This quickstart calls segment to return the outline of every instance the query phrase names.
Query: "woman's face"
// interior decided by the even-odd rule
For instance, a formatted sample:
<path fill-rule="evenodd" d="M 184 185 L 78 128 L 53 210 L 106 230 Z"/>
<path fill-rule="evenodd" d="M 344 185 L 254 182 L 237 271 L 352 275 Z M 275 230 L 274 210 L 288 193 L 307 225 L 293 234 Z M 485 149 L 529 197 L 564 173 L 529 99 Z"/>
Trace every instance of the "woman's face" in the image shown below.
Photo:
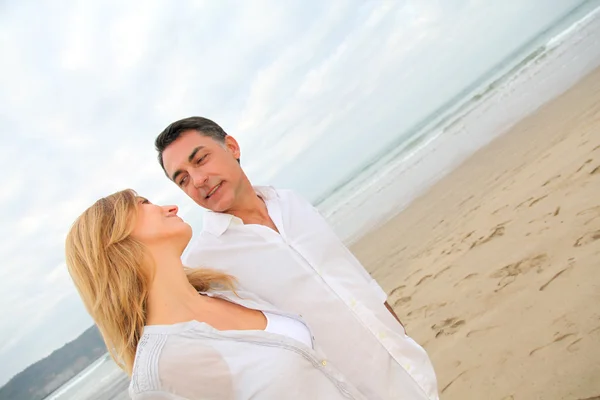
<path fill-rule="evenodd" d="M 170 243 L 174 246 L 181 247 L 181 252 L 186 247 L 191 237 L 191 227 L 186 223 L 177 215 L 178 207 L 174 205 L 164 206 L 160 206 L 152 204 L 146 199 L 142 197 L 138 197 L 137 215 L 134 228 L 131 234 L 132 237 L 148 246 L 152 246 L 158 244 L 162 245 Z"/>

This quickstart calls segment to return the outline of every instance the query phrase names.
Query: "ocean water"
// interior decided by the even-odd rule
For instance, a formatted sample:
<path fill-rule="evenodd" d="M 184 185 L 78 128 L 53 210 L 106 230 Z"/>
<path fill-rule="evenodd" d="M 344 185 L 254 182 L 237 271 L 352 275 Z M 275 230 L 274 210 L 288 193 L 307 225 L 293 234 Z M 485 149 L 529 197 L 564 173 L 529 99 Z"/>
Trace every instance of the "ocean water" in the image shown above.
<path fill-rule="evenodd" d="M 600 1 L 587 1 L 530 41 L 476 82 L 410 130 L 399 134 L 396 146 L 375 158 L 348 180 L 332 190 L 318 202 L 317 206 L 339 234 L 347 243 L 351 243 L 368 231 L 375 228 L 403 209 L 414 199 L 471 155 L 546 102 L 563 92 L 588 73 L 600 65 Z M 90 400 L 127 399 L 128 378 L 108 356 L 103 356 L 46 399 L 51 400 Z"/>
<path fill-rule="evenodd" d="M 46 400 L 63 400 L 67 399 L 72 400 L 79 399 L 84 400 L 116 400 L 129 399 L 127 392 L 127 388 L 129 384 L 129 380 L 126 374 L 117 367 L 108 354 L 106 354 L 97 360 L 87 368 L 45 399 Z"/>
<path fill-rule="evenodd" d="M 376 228 L 403 209 L 414 199 L 471 155 L 503 133 L 516 123 L 551 99 L 559 95 L 600 64 L 600 1 L 587 1 L 530 41 L 480 79 L 412 129 L 400 135 L 396 146 L 375 158 L 347 181 L 332 190 L 316 204 L 319 209 L 346 243 L 351 244 L 369 231 Z"/>

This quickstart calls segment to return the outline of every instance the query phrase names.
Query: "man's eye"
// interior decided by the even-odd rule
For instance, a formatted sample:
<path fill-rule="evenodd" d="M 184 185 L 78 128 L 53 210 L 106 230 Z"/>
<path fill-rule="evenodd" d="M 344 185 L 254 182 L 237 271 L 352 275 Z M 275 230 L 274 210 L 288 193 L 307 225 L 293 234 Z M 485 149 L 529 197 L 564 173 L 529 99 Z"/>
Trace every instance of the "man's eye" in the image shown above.
<path fill-rule="evenodd" d="M 182 186 L 187 182 L 187 176 L 184 177 L 180 180 L 179 185 Z"/>
<path fill-rule="evenodd" d="M 204 161 L 207 156 L 207 155 L 202 156 L 204 157 L 199 158 L 196 162 L 196 164 L 199 164 Z"/>

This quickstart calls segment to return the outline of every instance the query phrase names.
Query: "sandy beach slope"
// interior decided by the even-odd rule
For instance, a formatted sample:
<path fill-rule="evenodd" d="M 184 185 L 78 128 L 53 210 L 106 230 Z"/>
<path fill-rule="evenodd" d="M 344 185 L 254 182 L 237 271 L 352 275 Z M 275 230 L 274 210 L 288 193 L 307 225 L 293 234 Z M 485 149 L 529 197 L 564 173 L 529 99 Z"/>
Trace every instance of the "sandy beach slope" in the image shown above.
<path fill-rule="evenodd" d="M 426 347 L 436 367 L 442 399 L 502 399 L 507 400 L 558 399 L 600 399 L 600 70 L 596 70 L 564 94 L 535 112 L 508 132 L 477 153 L 385 225 L 359 240 L 352 249 L 390 295 L 389 300 L 405 323 L 409 334 Z"/>

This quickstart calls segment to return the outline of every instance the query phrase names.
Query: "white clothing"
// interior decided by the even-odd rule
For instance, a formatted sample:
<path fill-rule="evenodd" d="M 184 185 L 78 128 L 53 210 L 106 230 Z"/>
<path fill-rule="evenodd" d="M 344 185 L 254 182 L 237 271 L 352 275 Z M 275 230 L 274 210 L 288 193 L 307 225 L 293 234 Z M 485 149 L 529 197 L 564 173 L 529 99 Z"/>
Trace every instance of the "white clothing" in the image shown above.
<path fill-rule="evenodd" d="M 131 400 L 271 400 L 275 399 L 298 400 L 340 400 L 345 399 L 370 400 L 358 391 L 327 359 L 315 342 L 315 349 L 289 337 L 260 330 L 234 330 L 222 331 L 214 329 L 210 325 L 193 320 L 179 324 L 146 326 L 138 343 L 129 390 Z M 298 316 L 283 313 L 249 293 L 238 291 L 239 297 L 230 292 L 213 292 L 206 295 L 219 297 L 246 307 L 299 320 Z M 424 396 L 413 398 L 411 392 L 405 391 L 406 396 L 400 398 L 425 400 Z"/>
<path fill-rule="evenodd" d="M 312 341 L 310 332 L 307 326 L 299 320 L 284 315 L 267 312 L 262 312 L 268 322 L 264 330 L 266 332 L 277 334 L 289 337 L 298 341 L 308 347 L 313 348 Z"/>
<path fill-rule="evenodd" d="M 254 190 L 265 201 L 269 214 L 279 233 L 265 226 L 252 224 L 245 225 L 242 220 L 229 214 L 209 212 L 204 216 L 204 229 L 188 248 L 183 261 L 188 267 L 207 267 L 221 270 L 237 277 L 243 289 L 255 294 L 279 309 L 303 316 L 332 364 L 368 399 L 419 398 L 415 397 L 398 397 L 405 390 L 411 391 L 414 385 L 430 400 L 438 400 L 436 376 L 428 356 L 424 349 L 406 335 L 402 327 L 385 307 L 386 294 L 334 233 L 325 220 L 311 204 L 289 191 L 260 186 Z"/>

